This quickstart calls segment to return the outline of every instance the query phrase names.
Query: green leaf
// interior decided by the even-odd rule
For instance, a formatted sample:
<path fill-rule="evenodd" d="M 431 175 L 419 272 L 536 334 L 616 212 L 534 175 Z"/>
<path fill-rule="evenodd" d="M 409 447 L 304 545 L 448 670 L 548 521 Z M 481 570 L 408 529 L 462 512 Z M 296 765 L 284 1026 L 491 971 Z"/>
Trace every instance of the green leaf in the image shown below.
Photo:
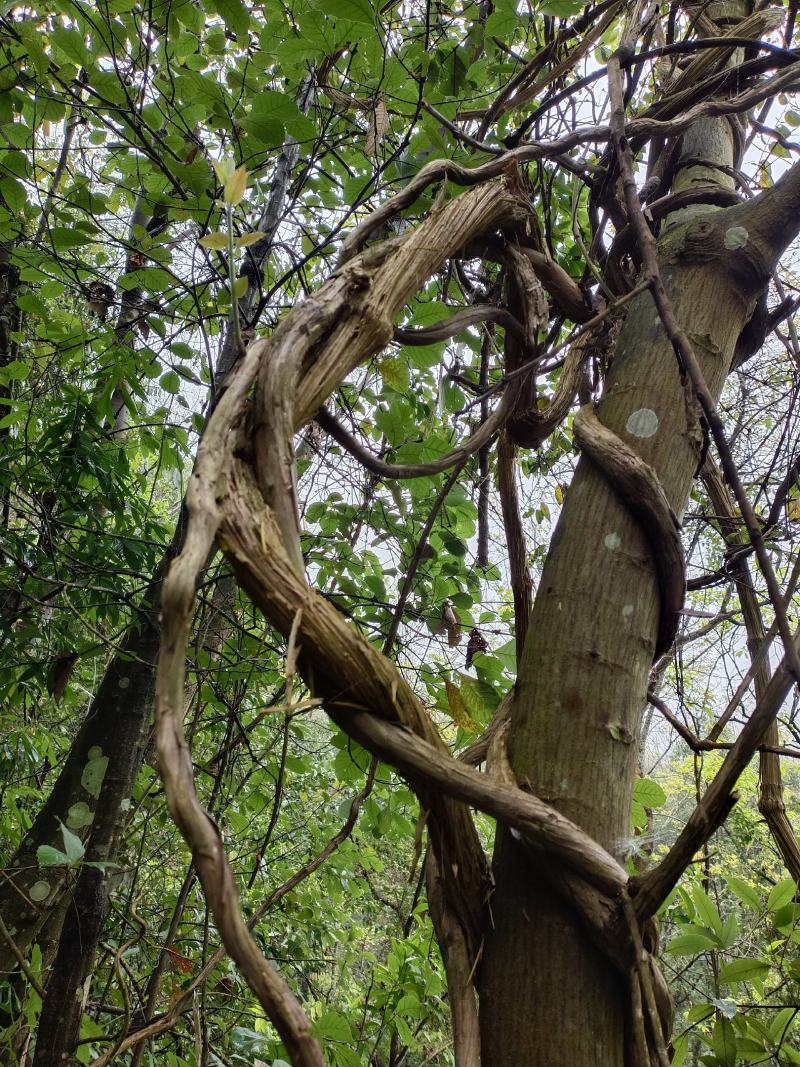
<path fill-rule="evenodd" d="M 285 128 L 288 124 L 294 127 L 309 122 L 289 96 L 271 89 L 265 89 L 255 97 L 250 111 L 242 123 L 243 128 L 250 134 L 266 145 L 275 146 L 282 144 L 285 139 Z"/>
<path fill-rule="evenodd" d="M 49 845 L 42 845 L 37 848 L 36 854 L 38 863 L 40 867 L 53 866 L 69 866 L 69 859 L 65 853 Z"/>
<path fill-rule="evenodd" d="M 647 778 L 638 778 L 634 784 L 633 791 L 633 799 L 647 808 L 656 808 L 662 806 L 666 801 L 666 795 L 662 787 L 652 780 Z"/>
<path fill-rule="evenodd" d="M 314 1028 L 316 1033 L 322 1038 L 333 1041 L 351 1042 L 353 1038 L 350 1023 L 345 1015 L 333 1009 L 328 1009 L 316 1022 Z"/>
<path fill-rule="evenodd" d="M 400 1015 L 394 1015 L 393 1023 L 398 1035 L 403 1043 L 406 1047 L 413 1047 L 414 1041 L 413 1035 L 408 1025 Z"/>
<path fill-rule="evenodd" d="M 770 969 L 770 964 L 762 959 L 738 959 L 722 966 L 719 972 L 719 983 L 728 985 L 737 982 L 765 978 Z"/>
<path fill-rule="evenodd" d="M 76 29 L 57 25 L 50 31 L 50 38 L 59 50 L 78 66 L 89 68 L 93 66 L 93 57 L 86 45 L 83 33 Z"/>
<path fill-rule="evenodd" d="M 380 361 L 378 368 L 387 386 L 396 391 L 402 393 L 406 392 L 409 387 L 409 371 L 406 362 L 398 357 L 387 357 Z"/>
<path fill-rule="evenodd" d="M 546 0 L 538 9 L 543 13 L 558 18 L 567 18 L 580 12 L 584 8 L 583 0 Z"/>
<path fill-rule="evenodd" d="M 248 276 L 242 275 L 235 279 L 232 290 L 234 299 L 241 299 L 247 292 L 249 284 Z"/>
<path fill-rule="evenodd" d="M 0 199 L 5 205 L 12 215 L 19 215 L 27 203 L 27 194 L 24 184 L 13 177 L 7 177 L 0 180 Z"/>
<path fill-rule="evenodd" d="M 499 702 L 499 696 L 489 684 L 477 678 L 473 678 L 461 672 L 459 676 L 460 685 L 459 689 L 462 703 L 468 715 L 482 726 L 487 725 L 495 711 Z"/>
<path fill-rule="evenodd" d="M 251 232 L 239 235 L 235 238 L 234 243 L 237 248 L 245 248 L 255 244 L 264 238 L 264 234 L 257 231 Z"/>
<path fill-rule="evenodd" d="M 50 313 L 44 303 L 39 297 L 32 293 L 27 293 L 21 295 L 16 298 L 16 303 L 19 308 L 29 314 L 33 314 L 39 318 L 46 320 L 50 318 Z"/>
<path fill-rule="evenodd" d="M 213 9 L 220 15 L 228 28 L 237 35 L 246 35 L 250 24 L 250 15 L 246 6 L 239 0 L 212 0 Z"/>
<path fill-rule="evenodd" d="M 710 949 L 718 947 L 717 941 L 708 934 L 698 929 L 691 932 L 685 933 L 674 938 L 667 946 L 665 952 L 674 955 L 694 955 Z"/>
<path fill-rule="evenodd" d="M 757 891 L 740 878 L 733 876 L 727 876 L 725 880 L 728 886 L 743 904 L 755 911 L 761 911 L 762 903 Z"/>
<path fill-rule="evenodd" d="M 27 378 L 30 372 L 30 368 L 23 360 L 15 359 L 0 369 L 0 373 L 5 381 L 21 381 Z"/>
<path fill-rule="evenodd" d="M 731 1021 L 723 1016 L 718 1016 L 713 1031 L 711 1043 L 715 1056 L 722 1067 L 735 1067 L 736 1061 L 736 1043 L 735 1032 Z"/>
<path fill-rule="evenodd" d="M 767 905 L 770 911 L 777 911 L 793 900 L 796 894 L 797 890 L 796 884 L 792 878 L 786 878 L 773 887 L 768 898 Z"/>
<path fill-rule="evenodd" d="M 248 174 L 244 165 L 236 168 L 230 176 L 225 180 L 223 191 L 223 199 L 226 204 L 232 206 L 238 205 L 242 200 L 246 191 Z"/>
<path fill-rule="evenodd" d="M 162 375 L 159 381 L 161 388 L 168 393 L 174 395 L 180 392 L 181 385 L 180 378 L 177 372 L 171 370 Z"/>
<path fill-rule="evenodd" d="M 722 922 L 717 907 L 698 882 L 691 886 L 690 894 L 698 915 L 704 925 L 719 936 L 722 931 Z"/>
<path fill-rule="evenodd" d="M 689 1050 L 689 1044 L 688 1035 L 683 1034 L 677 1037 L 673 1043 L 673 1056 L 671 1062 L 671 1067 L 683 1067 Z"/>
<path fill-rule="evenodd" d="M 788 1007 L 781 1010 L 775 1017 L 769 1026 L 769 1031 L 772 1041 L 776 1044 L 785 1042 L 789 1030 L 793 1028 L 796 1022 L 798 1013 L 796 1008 Z"/>
<path fill-rule="evenodd" d="M 489 17 L 486 22 L 486 37 L 495 37 L 505 40 L 513 37 L 520 24 L 521 18 L 514 10 L 499 11 L 495 10 Z"/>
<path fill-rule="evenodd" d="M 70 864 L 74 865 L 80 862 L 85 853 L 85 847 L 81 839 L 70 830 L 62 823 L 60 823 L 65 852 Z"/>
<path fill-rule="evenodd" d="M 734 912 L 731 912 L 725 920 L 719 937 L 721 948 L 728 948 L 734 944 L 739 935 L 738 921 Z"/>
<path fill-rule="evenodd" d="M 339 19 L 372 26 L 375 22 L 375 10 L 369 0 L 319 0 L 314 6 L 320 11 L 334 19 Z"/>
<path fill-rule="evenodd" d="M 55 250 L 62 251 L 76 248 L 84 246 L 89 243 L 91 239 L 89 235 L 79 229 L 71 228 L 60 226 L 54 226 L 49 228 L 49 238 Z"/>

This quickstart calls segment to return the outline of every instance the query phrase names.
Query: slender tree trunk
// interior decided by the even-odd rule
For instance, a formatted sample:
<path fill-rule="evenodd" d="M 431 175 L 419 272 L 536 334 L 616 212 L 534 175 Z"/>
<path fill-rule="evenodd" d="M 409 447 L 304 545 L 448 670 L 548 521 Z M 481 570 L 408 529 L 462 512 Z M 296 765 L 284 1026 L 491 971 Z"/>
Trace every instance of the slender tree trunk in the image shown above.
<path fill-rule="evenodd" d="M 582 458 L 565 501 L 539 587 L 521 665 L 510 733 L 509 757 L 519 782 L 577 822 L 615 855 L 622 856 L 629 831 L 631 792 L 637 764 L 639 719 L 645 700 L 658 623 L 659 594 L 653 563 L 641 529 L 599 470 Z M 528 1067 L 567 1067 L 574 1064 L 620 1067 L 623 1061 L 625 1001 L 614 971 L 592 946 L 572 911 L 554 894 L 508 833 L 499 831 L 495 857 L 496 888 L 490 903 L 493 925 L 487 937 L 482 976 L 483 1058 L 497 1067 L 523 1063 Z M 632 307 L 618 346 L 598 417 L 656 469 L 675 512 L 682 513 L 698 461 L 697 419 L 687 413 L 686 392 L 680 380 L 675 357 L 648 293 Z M 719 395 L 738 336 L 752 309 L 754 297 L 737 284 L 718 257 L 701 264 L 688 248 L 665 273 L 677 316 L 697 344 L 708 386 Z M 553 1026 L 556 1004 L 569 1025 Z"/>
<path fill-rule="evenodd" d="M 180 541 L 180 529 L 172 540 L 171 551 L 153 576 L 122 647 L 109 663 L 84 722 L 71 747 L 57 780 L 0 881 L 0 913 L 22 952 L 28 949 L 74 877 L 63 867 L 38 868 L 36 851 L 43 843 L 62 848 L 60 821 L 78 833 L 91 825 L 101 807 L 110 801 L 109 790 L 118 786 L 115 804 L 131 796 L 129 786 L 138 767 L 152 700 L 154 671 L 160 636 L 157 607 L 160 586 L 167 559 L 177 551 Z M 15 964 L 7 945 L 0 945 L 0 971 L 10 971 Z"/>
<path fill-rule="evenodd" d="M 599 469 L 582 457 L 564 503 L 540 583 L 520 668 L 509 739 L 509 757 L 519 783 L 569 816 L 618 857 L 623 854 L 629 831 L 631 792 L 636 770 L 639 727 L 658 628 L 659 594 L 653 562 L 643 531 Z M 506 830 L 498 831 L 494 863 L 495 883 L 481 975 L 482 1057 L 494 1067 L 564 1067 L 575 1064 L 622 1067 L 626 1006 L 622 987 L 610 964 L 600 957 L 577 920 Z M 786 228 L 799 182 L 795 174 L 758 201 L 673 222 L 660 242 L 661 273 L 679 322 L 689 336 L 712 396 L 719 397 L 739 337 L 765 284 L 779 244 L 792 238 Z M 601 421 L 654 468 L 676 514 L 683 513 L 704 441 L 690 387 L 680 376 L 676 359 L 648 292 L 634 302 L 620 336 L 598 415 Z M 555 1016 L 569 1024 L 553 1026 Z"/>
<path fill-rule="evenodd" d="M 9 874 L 0 887 L 0 911 L 12 931 L 18 948 L 27 949 L 62 898 L 71 877 L 63 868 L 37 869 L 36 850 L 44 842 L 59 845 L 60 821 L 66 823 L 78 804 L 92 818 L 85 859 L 94 862 L 112 860 L 125 809 L 142 759 L 150 719 L 160 627 L 158 617 L 161 583 L 170 561 L 181 548 L 184 534 L 183 511 L 173 538 L 146 591 L 136 619 L 121 652 L 111 660 L 83 726 L 52 791 L 15 856 Z M 74 888 L 74 906 L 66 911 L 40 1019 L 34 1066 L 44 1067 L 70 1054 L 76 1042 L 82 1009 L 79 992 L 91 973 L 108 909 L 108 872 L 84 865 Z M 258 225 L 265 238 L 252 247 L 244 272 L 251 283 L 239 307 L 243 318 L 256 314 L 262 272 L 282 215 L 290 176 L 299 154 L 298 145 L 290 138 L 278 162 L 266 206 Z M 219 358 L 216 382 L 217 393 L 239 356 L 234 330 L 227 329 Z M 117 329 L 128 333 L 139 310 L 129 301 L 128 314 L 121 312 Z M 7 945 L 0 945 L 0 971 L 13 969 L 14 961 Z M 310 103 L 313 84 L 310 78 L 302 84 L 300 103 L 305 111 Z M 215 592 L 214 604 L 227 600 L 231 589 L 224 579 Z M 116 429 L 123 429 L 124 406 L 115 404 Z M 99 782 L 88 770 L 91 765 L 104 768 Z"/>

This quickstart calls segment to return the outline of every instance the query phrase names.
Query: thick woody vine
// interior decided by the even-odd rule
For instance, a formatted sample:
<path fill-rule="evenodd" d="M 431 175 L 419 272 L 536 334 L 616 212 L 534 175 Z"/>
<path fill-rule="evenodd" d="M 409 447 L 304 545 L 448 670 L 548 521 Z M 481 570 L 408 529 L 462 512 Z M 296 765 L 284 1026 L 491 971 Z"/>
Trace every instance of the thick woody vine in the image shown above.
<path fill-rule="evenodd" d="M 629 984 L 631 1027 L 629 1063 L 666 1065 L 672 1004 L 654 960 L 653 916 L 697 851 L 724 819 L 735 800 L 734 784 L 764 738 L 797 674 L 798 638 L 791 634 L 756 524 L 750 522 L 722 434 L 689 345 L 674 320 L 655 257 L 654 240 L 640 210 L 627 145 L 636 136 L 682 129 L 699 115 L 740 111 L 762 97 L 755 91 L 694 106 L 676 119 L 643 119 L 624 125 L 618 60 L 609 65 L 613 110 L 611 127 L 580 131 L 551 145 L 527 144 L 472 170 L 440 160 L 424 168 L 399 196 L 378 210 L 346 239 L 337 270 L 319 290 L 289 314 L 269 339 L 252 342 L 228 381 L 205 432 L 187 494 L 188 534 L 164 584 L 156 711 L 159 762 L 170 811 L 187 842 L 222 940 L 274 1024 L 296 1065 L 324 1063 L 309 1020 L 284 980 L 263 957 L 243 920 L 219 830 L 201 806 L 194 788 L 191 756 L 182 727 L 185 660 L 197 578 L 215 541 L 227 555 L 241 586 L 289 643 L 308 688 L 336 724 L 404 776 L 418 797 L 430 836 L 429 901 L 446 968 L 454 1026 L 456 1062 L 463 1067 L 481 1062 L 475 972 L 479 964 L 489 869 L 469 811 L 475 807 L 507 825 L 534 857 L 541 872 L 579 913 L 595 943 Z M 599 329 L 611 308 L 592 312 L 572 280 L 530 244 L 534 208 L 518 167 L 543 156 L 561 156 L 577 143 L 611 140 L 622 175 L 628 225 L 646 272 L 636 291 L 649 287 L 680 361 L 676 372 L 689 377 L 743 513 L 773 601 L 787 657 L 760 691 L 755 711 L 672 849 L 656 867 L 636 879 L 579 827 L 516 783 L 504 755 L 503 706 L 487 737 L 468 758 L 453 759 L 423 704 L 390 660 L 372 646 L 305 578 L 300 546 L 292 439 L 314 418 L 378 477 L 416 477 L 453 469 L 499 434 L 507 487 L 513 458 L 514 430 L 535 434 L 562 419 L 579 390 L 585 349 L 578 345 L 568 358 L 567 383 L 543 417 L 525 409 L 526 381 L 537 365 L 523 357 L 537 322 L 534 278 L 586 331 Z M 374 458 L 322 407 L 351 370 L 392 341 L 395 318 L 441 264 L 466 248 L 504 261 L 514 291 L 507 308 L 471 308 L 469 321 L 496 321 L 513 337 L 520 364 L 506 367 L 502 397 L 482 425 L 456 449 L 429 465 L 391 465 Z M 576 442 L 602 470 L 640 523 L 654 557 L 661 601 L 657 654 L 670 647 L 683 599 L 685 575 L 678 524 L 652 470 L 626 445 L 602 426 L 588 405 L 573 422 Z M 800 177 L 794 171 L 751 205 L 727 208 L 725 226 L 748 224 L 763 259 L 774 259 L 786 213 L 794 208 Z M 412 203 L 427 186 L 447 179 L 470 188 L 454 199 L 437 203 L 426 220 L 409 234 L 365 249 L 368 238 L 390 217 Z M 443 337 L 464 328 L 464 315 L 436 328 Z M 519 595 L 518 630 L 524 631 L 527 596 Z M 519 532 L 510 499 L 505 527 Z M 524 551 L 512 569 L 524 585 Z M 488 756 L 488 773 L 473 768 Z"/>

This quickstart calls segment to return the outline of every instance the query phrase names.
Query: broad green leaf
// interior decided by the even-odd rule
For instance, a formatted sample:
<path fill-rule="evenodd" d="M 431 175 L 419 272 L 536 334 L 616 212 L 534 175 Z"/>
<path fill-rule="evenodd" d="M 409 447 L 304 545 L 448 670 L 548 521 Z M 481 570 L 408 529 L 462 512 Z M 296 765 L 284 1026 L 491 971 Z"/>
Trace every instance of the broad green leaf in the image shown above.
<path fill-rule="evenodd" d="M 178 394 L 180 391 L 180 378 L 176 371 L 169 371 L 161 376 L 159 383 L 162 389 L 169 394 Z"/>
<path fill-rule="evenodd" d="M 719 935 L 720 944 L 722 948 L 730 948 L 735 942 L 739 935 L 738 921 L 735 913 L 731 912 L 726 918 L 723 924 L 722 929 Z"/>
<path fill-rule="evenodd" d="M 509 9 L 504 11 L 494 11 L 489 17 L 486 22 L 486 33 L 487 37 L 495 37 L 505 40 L 513 36 L 520 23 L 520 16 L 514 11 Z M 471 66 L 470 73 L 474 69 Z"/>
<path fill-rule="evenodd" d="M 668 954 L 677 955 L 694 955 L 713 948 L 717 947 L 718 943 L 712 936 L 699 930 L 688 932 L 678 936 L 670 941 L 665 950 Z"/>
<path fill-rule="evenodd" d="M 795 1029 L 798 1013 L 796 1008 L 790 1007 L 786 1007 L 777 1013 L 769 1026 L 770 1037 L 775 1044 L 785 1042 L 790 1031 Z"/>
<path fill-rule="evenodd" d="M 464 708 L 469 716 L 483 726 L 487 725 L 496 709 L 499 699 L 498 695 L 492 687 L 485 682 L 460 672 L 459 677 L 460 682 L 459 691 Z"/>
<path fill-rule="evenodd" d="M 50 31 L 50 39 L 56 46 L 63 53 L 79 67 L 92 67 L 94 63 L 92 54 L 87 47 L 83 33 L 74 28 L 57 25 Z"/>
<path fill-rule="evenodd" d="M 730 984 L 740 981 L 747 981 L 766 977 L 771 965 L 767 961 L 760 959 L 738 959 L 722 966 L 719 972 L 719 980 L 721 984 Z"/>
<path fill-rule="evenodd" d="M 722 931 L 722 922 L 716 905 L 703 889 L 699 883 L 695 883 L 691 886 L 690 894 L 698 915 L 704 925 L 715 932 L 719 936 Z"/>
<path fill-rule="evenodd" d="M 42 845 L 37 848 L 36 854 L 38 864 L 43 867 L 50 866 L 65 866 L 69 865 L 69 858 L 65 853 L 49 845 Z"/>
<path fill-rule="evenodd" d="M 23 360 L 15 359 L 0 369 L 0 374 L 5 382 L 26 380 L 30 372 L 30 368 Z"/>
<path fill-rule="evenodd" d="M 793 900 L 797 892 L 797 888 L 794 880 L 790 878 L 786 878 L 774 886 L 769 895 L 767 905 L 770 911 L 777 911 Z"/>
<path fill-rule="evenodd" d="M 580 12 L 584 8 L 583 0 L 546 0 L 541 4 L 540 9 L 543 13 L 558 18 L 567 18 Z"/>
<path fill-rule="evenodd" d="M 81 839 L 70 830 L 61 822 L 61 830 L 64 843 L 64 851 L 71 865 L 78 863 L 83 857 L 85 853 L 85 847 Z"/>
<path fill-rule="evenodd" d="M 316 1022 L 314 1026 L 315 1031 L 321 1038 L 333 1041 L 351 1042 L 353 1036 L 349 1020 L 344 1014 L 333 1009 L 324 1012 Z"/>
<path fill-rule="evenodd" d="M 378 368 L 386 384 L 397 392 L 406 392 L 409 387 L 409 373 L 408 366 L 402 358 L 396 357 L 386 357 L 379 362 Z"/>
<path fill-rule="evenodd" d="M 666 801 L 666 795 L 662 787 L 651 779 L 647 778 L 639 778 L 634 782 L 633 793 L 634 799 L 647 808 L 657 808 L 663 805 Z"/>
<path fill-rule="evenodd" d="M 329 17 L 372 26 L 375 21 L 375 10 L 369 0 L 316 0 L 315 7 Z"/>
<path fill-rule="evenodd" d="M 728 886 L 743 904 L 755 911 L 760 911 L 762 907 L 762 902 L 756 890 L 741 879 L 735 876 L 726 876 L 725 880 Z"/>
<path fill-rule="evenodd" d="M 731 1021 L 723 1016 L 719 1016 L 715 1023 L 711 1041 L 712 1048 L 721 1067 L 735 1067 L 736 1061 L 736 1041 L 735 1032 Z"/>
<path fill-rule="evenodd" d="M 684 1067 L 689 1049 L 688 1035 L 682 1035 L 673 1041 L 673 1055 L 671 1061 L 671 1067 Z"/>
<path fill-rule="evenodd" d="M 246 6 L 241 0 L 212 0 L 213 7 L 222 18 L 229 29 L 238 36 L 247 34 L 250 23 L 250 15 Z"/>
<path fill-rule="evenodd" d="M 236 168 L 234 160 L 228 157 L 216 161 L 212 161 L 212 166 L 220 184 L 224 186 L 233 175 Z"/>
<path fill-rule="evenodd" d="M 14 215 L 19 215 L 27 203 L 27 193 L 24 185 L 18 179 L 11 177 L 5 177 L 0 182 L 0 203 L 4 203 L 10 212 Z"/>

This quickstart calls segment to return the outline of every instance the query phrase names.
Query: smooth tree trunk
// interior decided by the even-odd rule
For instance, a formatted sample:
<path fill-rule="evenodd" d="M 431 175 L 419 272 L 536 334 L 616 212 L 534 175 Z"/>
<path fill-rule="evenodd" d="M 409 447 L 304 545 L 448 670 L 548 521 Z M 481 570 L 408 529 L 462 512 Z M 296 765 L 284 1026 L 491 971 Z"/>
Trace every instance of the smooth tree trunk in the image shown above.
<path fill-rule="evenodd" d="M 542 575 L 519 671 L 509 737 L 509 758 L 519 783 L 578 823 L 618 858 L 625 855 L 632 789 L 637 766 L 639 730 L 658 629 L 659 594 L 653 560 L 641 528 L 601 471 L 582 457 L 566 497 Z M 495 882 L 481 970 L 482 1059 L 493 1067 L 572 1067 L 577 1064 L 623 1067 L 627 995 L 618 974 L 593 946 L 578 919 L 506 830 L 499 828 L 494 859 Z M 748 321 L 779 252 L 796 232 L 799 176 L 793 173 L 757 201 L 674 223 L 660 240 L 660 270 L 678 319 L 689 336 L 713 397 L 719 398 L 740 333 Z M 655 469 L 675 513 L 682 515 L 702 453 L 703 435 L 689 382 L 681 379 L 675 354 L 648 292 L 634 302 L 619 338 L 597 415 L 611 430 Z"/>

